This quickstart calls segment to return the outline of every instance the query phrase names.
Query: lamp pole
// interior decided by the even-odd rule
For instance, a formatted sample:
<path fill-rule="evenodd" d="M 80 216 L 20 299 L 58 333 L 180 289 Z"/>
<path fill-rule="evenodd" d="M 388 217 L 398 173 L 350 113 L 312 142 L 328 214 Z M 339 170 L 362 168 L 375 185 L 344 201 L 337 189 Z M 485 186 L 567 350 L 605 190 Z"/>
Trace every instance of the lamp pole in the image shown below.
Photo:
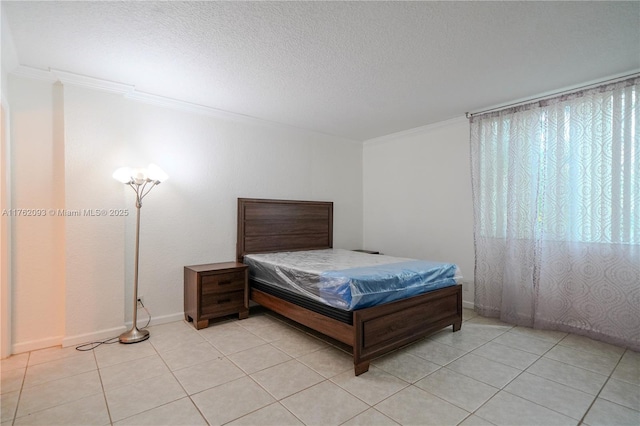
<path fill-rule="evenodd" d="M 137 327 L 138 291 L 139 253 L 140 225 L 140 218 L 142 203 L 142 199 L 157 185 L 169 177 L 158 167 L 154 165 L 150 165 L 147 169 L 133 169 L 125 167 L 119 169 L 114 172 L 113 177 L 123 183 L 131 187 L 136 194 L 136 229 L 133 290 L 133 304 L 132 325 L 131 329 L 123 333 L 119 337 L 119 342 L 127 344 L 140 342 L 149 338 L 150 333 L 147 329 L 139 330 Z"/>
<path fill-rule="evenodd" d="M 137 185 L 137 188 L 133 188 L 136 192 L 136 231 L 135 246 L 134 269 L 133 298 L 133 307 L 132 328 L 119 336 L 119 341 L 122 343 L 136 343 L 145 340 L 149 338 L 149 331 L 145 329 L 141 330 L 137 329 L 138 293 L 138 276 L 139 254 L 140 219 L 141 205 L 142 207 L 139 189 L 141 185 Z"/>

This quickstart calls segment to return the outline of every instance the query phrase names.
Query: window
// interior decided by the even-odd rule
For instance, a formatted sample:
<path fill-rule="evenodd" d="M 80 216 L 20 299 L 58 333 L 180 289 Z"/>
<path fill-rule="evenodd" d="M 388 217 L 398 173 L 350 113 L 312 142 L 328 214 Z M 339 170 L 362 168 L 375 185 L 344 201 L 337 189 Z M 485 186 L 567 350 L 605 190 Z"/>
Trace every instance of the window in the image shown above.
<path fill-rule="evenodd" d="M 589 91 L 530 106 L 521 107 L 512 111 L 496 113 L 480 119 L 476 129 L 482 161 L 478 169 L 480 211 L 482 215 L 479 232 L 486 237 L 504 238 L 508 233 L 517 238 L 536 238 L 565 241 L 640 244 L 640 136 L 638 132 L 639 103 L 637 85 L 629 85 L 613 91 Z"/>
<path fill-rule="evenodd" d="M 503 321 L 521 325 L 569 331 L 640 350 L 640 317 L 637 313 L 640 284 L 640 133 L 638 129 L 640 110 L 638 89 L 640 81 L 639 77 L 541 102 L 471 117 L 471 153 L 476 265 L 475 270 L 475 309 L 482 315 L 498 317 Z"/>

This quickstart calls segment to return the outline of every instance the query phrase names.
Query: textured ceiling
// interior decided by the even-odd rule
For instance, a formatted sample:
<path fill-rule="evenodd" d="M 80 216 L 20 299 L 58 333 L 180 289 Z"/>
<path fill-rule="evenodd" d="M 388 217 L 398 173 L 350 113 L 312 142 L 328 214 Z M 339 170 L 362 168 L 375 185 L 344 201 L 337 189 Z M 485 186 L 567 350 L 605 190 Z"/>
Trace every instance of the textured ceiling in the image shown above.
<path fill-rule="evenodd" d="M 471 111 L 640 69 L 640 2 L 208 2 L 2 2 L 2 11 L 7 17 L 20 65 L 46 70 L 56 69 L 135 86 L 137 91 L 168 97 L 227 111 L 358 140 L 365 140 L 453 118 Z"/>

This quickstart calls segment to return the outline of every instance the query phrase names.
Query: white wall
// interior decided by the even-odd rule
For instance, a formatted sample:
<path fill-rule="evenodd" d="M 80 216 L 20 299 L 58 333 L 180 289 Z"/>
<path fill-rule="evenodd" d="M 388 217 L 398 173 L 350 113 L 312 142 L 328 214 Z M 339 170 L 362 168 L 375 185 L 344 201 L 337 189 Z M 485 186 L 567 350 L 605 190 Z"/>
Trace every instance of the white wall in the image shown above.
<path fill-rule="evenodd" d="M 237 205 L 237 197 L 271 198 L 333 201 L 335 218 L 334 247 L 358 247 L 362 239 L 361 217 L 362 213 L 362 144 L 284 127 L 223 121 L 202 115 L 185 113 L 136 102 L 129 102 L 125 114 L 125 133 L 129 150 L 122 158 L 122 164 L 146 165 L 149 161 L 158 164 L 169 174 L 169 179 L 153 190 L 143 202 L 141 225 L 141 254 L 139 291 L 154 315 L 182 313 L 183 265 L 235 260 Z M 127 276 L 133 275 L 134 214 L 128 218 Z M 126 205 L 133 214 L 133 191 L 126 189 Z"/>
<path fill-rule="evenodd" d="M 64 243 L 63 239 L 64 219 L 46 214 L 38 216 L 12 216 L 11 230 L 12 238 L 12 335 L 14 353 L 59 343 L 64 331 Z M 61 89 L 49 82 L 9 77 L 11 105 L 11 202 L 13 209 L 31 209 L 39 211 L 62 207 L 62 183 L 55 178 L 60 175 L 62 164 L 56 161 L 60 158 L 61 141 L 57 137 L 58 125 L 53 118 L 58 115 L 56 101 Z"/>
<path fill-rule="evenodd" d="M 4 358 L 10 355 L 12 350 L 11 343 L 12 338 L 11 321 L 11 306 L 12 302 L 11 287 L 11 237 L 10 233 L 11 227 L 11 217 L 3 214 L 0 218 L 0 358 Z M 8 105 L 3 96 L 0 106 L 0 201 L 1 209 L 11 209 L 10 196 L 11 191 L 9 178 L 10 162 L 9 160 L 11 153 L 9 145 L 9 110 Z"/>
<path fill-rule="evenodd" d="M 383 254 L 455 263 L 461 268 L 464 279 L 463 299 L 468 307 L 473 301 L 474 248 L 473 243 L 473 217 L 470 174 L 469 131 L 468 120 L 461 118 L 365 142 L 363 152 L 364 249 L 380 250 Z"/>
<path fill-rule="evenodd" d="M 6 17 L 0 4 L 0 134 L 0 204 L 3 209 L 11 209 L 10 159 L 11 155 L 10 138 L 10 103 L 8 95 L 8 74 L 17 64 L 17 58 L 11 34 Z M 3 214 L 0 218 L 0 358 L 5 358 L 11 354 L 11 338 L 12 334 L 11 323 L 11 306 L 12 302 L 11 285 L 11 217 Z"/>
<path fill-rule="evenodd" d="M 121 216 L 96 216 L 95 211 L 124 208 L 124 186 L 110 177 L 125 156 L 125 145 L 123 124 L 126 102 L 120 95 L 94 91 L 71 86 L 64 86 L 63 112 L 64 116 L 64 155 L 55 162 L 63 167 L 63 175 L 58 178 L 64 181 L 64 208 L 70 212 L 81 212 L 81 216 L 66 216 L 64 240 L 65 266 L 65 304 L 64 311 L 65 329 L 63 345 L 67 346 L 93 339 L 113 337 L 124 331 L 124 311 L 133 309 L 131 304 L 126 303 L 124 258 L 125 254 L 125 224 Z M 86 216 L 85 211 L 92 212 Z"/>
<path fill-rule="evenodd" d="M 170 179 L 156 188 L 143 201 L 141 227 L 141 247 L 139 291 L 156 322 L 183 318 L 183 269 L 185 265 L 231 260 L 235 258 L 237 197 L 330 200 L 334 202 L 335 228 L 334 247 L 359 248 L 362 240 L 362 145 L 356 142 L 282 126 L 246 121 L 235 121 L 143 103 L 123 96 L 66 84 L 59 88 L 50 82 L 12 76 L 10 83 L 16 106 L 12 105 L 13 144 L 18 147 L 12 160 L 14 206 L 68 209 L 129 209 L 129 217 L 48 217 L 41 221 L 23 220 L 15 223 L 14 266 L 14 352 L 36 349 L 52 343 L 71 345 L 97 337 L 117 335 L 131 314 L 135 212 L 133 191 L 111 178 L 111 172 L 122 165 L 145 166 L 152 161 L 169 173 Z"/>

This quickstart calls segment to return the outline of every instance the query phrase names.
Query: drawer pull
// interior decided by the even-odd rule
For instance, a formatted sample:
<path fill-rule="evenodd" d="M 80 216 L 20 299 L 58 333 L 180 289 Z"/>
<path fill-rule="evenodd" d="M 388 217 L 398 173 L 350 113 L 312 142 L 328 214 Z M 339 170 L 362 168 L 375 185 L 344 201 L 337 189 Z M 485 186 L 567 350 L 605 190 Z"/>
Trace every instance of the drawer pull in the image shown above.
<path fill-rule="evenodd" d="M 231 299 L 220 299 L 222 300 L 218 300 L 217 303 L 220 304 L 227 303 L 231 302 Z"/>

